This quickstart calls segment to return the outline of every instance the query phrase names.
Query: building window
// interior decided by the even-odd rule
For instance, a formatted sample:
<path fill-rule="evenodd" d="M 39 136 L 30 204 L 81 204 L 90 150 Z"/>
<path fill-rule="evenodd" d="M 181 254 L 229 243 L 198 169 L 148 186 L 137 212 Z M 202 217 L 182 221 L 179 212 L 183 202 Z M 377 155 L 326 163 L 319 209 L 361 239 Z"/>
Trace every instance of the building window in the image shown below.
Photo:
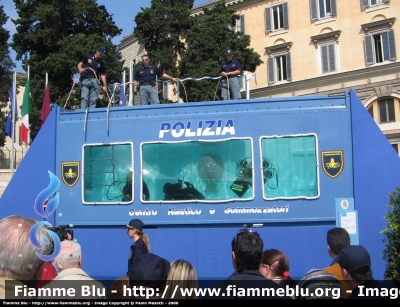
<path fill-rule="evenodd" d="M 373 105 L 371 105 L 371 106 L 367 108 L 367 110 L 373 119 L 374 119 Z"/>
<path fill-rule="evenodd" d="M 288 19 L 288 5 L 286 2 L 281 4 L 269 7 L 265 9 L 265 14 L 266 30 L 267 32 L 271 32 L 283 29 L 287 29 L 289 24 Z"/>
<path fill-rule="evenodd" d="M 380 123 L 394 122 L 395 120 L 394 100 L 392 99 L 380 99 L 382 100 L 378 100 L 379 112 L 380 119 Z"/>
<path fill-rule="evenodd" d="M 320 46 L 321 51 L 321 55 L 322 73 L 325 73 L 332 72 L 336 71 L 336 43 L 332 43 L 326 45 Z"/>
<path fill-rule="evenodd" d="M 397 143 L 395 144 L 391 144 L 395 150 L 397 154 L 399 153 L 398 148 L 398 144 Z"/>
<path fill-rule="evenodd" d="M 237 21 L 236 19 L 235 31 L 237 32 L 240 32 L 245 33 L 245 22 L 244 15 L 240 15 L 240 17 Z"/>
<path fill-rule="evenodd" d="M 374 6 L 382 4 L 388 4 L 389 2 L 389 0 L 362 0 L 361 3 L 362 3 L 362 7 L 365 8 Z"/>
<path fill-rule="evenodd" d="M 337 12 L 336 5 L 336 0 L 310 0 L 311 12 L 311 18 L 312 20 L 316 20 L 331 17 L 336 16 Z"/>
<path fill-rule="evenodd" d="M 292 79 L 291 68 L 291 59 L 290 52 L 287 52 L 289 53 L 278 55 L 276 55 L 268 58 L 268 83 L 271 84 L 281 81 L 285 81 L 285 80 L 289 81 Z"/>
<path fill-rule="evenodd" d="M 396 54 L 394 36 L 394 30 L 390 30 L 382 33 L 366 35 L 365 38 L 365 44 L 366 64 L 373 64 L 382 62 L 387 61 L 392 61 L 396 59 Z"/>

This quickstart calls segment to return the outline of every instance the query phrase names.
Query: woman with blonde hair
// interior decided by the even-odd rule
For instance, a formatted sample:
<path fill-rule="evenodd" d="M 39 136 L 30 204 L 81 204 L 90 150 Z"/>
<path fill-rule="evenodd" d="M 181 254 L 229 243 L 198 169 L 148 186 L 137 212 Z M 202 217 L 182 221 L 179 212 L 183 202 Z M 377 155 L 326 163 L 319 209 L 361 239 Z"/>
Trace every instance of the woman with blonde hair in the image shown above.
<path fill-rule="evenodd" d="M 193 266 L 190 262 L 180 259 L 174 261 L 171 265 L 169 273 L 167 278 L 166 285 L 166 292 L 165 299 L 197 299 L 194 290 L 198 288 L 198 280 L 195 268 Z M 192 289 L 191 295 L 189 296 L 182 295 L 181 289 Z"/>
<path fill-rule="evenodd" d="M 150 248 L 149 239 L 147 235 L 143 231 L 144 224 L 141 220 L 137 219 L 132 219 L 127 226 L 127 233 L 130 238 L 134 240 L 134 242 L 131 246 L 130 256 L 128 262 L 128 273 L 132 264 L 134 259 L 143 254 L 146 254 L 150 252 Z"/>

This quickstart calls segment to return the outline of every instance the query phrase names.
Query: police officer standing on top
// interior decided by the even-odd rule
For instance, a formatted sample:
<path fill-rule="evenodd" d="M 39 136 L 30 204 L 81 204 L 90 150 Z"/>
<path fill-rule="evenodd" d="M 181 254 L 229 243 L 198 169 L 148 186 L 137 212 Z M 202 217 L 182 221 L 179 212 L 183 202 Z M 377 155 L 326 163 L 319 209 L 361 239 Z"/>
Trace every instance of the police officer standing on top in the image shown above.
<path fill-rule="evenodd" d="M 226 61 L 223 62 L 221 66 L 221 88 L 222 86 L 221 96 L 222 100 L 228 100 L 228 90 L 231 94 L 230 99 L 241 99 L 240 88 L 239 83 L 238 76 L 241 72 L 241 66 L 238 60 L 233 58 L 234 53 L 232 49 L 228 49 L 226 52 Z M 229 88 L 228 85 L 227 80 L 229 80 Z"/>
<path fill-rule="evenodd" d="M 91 108 L 95 108 L 98 99 L 99 77 L 101 78 L 102 84 L 102 90 L 107 93 L 106 72 L 106 68 L 102 58 L 106 58 L 105 49 L 104 47 L 98 47 L 94 55 L 86 55 L 77 65 L 79 73 L 81 74 L 81 109 Z"/>
<path fill-rule="evenodd" d="M 178 81 L 178 78 L 174 78 L 170 76 L 162 71 L 155 65 L 150 65 L 150 59 L 148 55 L 142 55 L 143 66 L 138 69 L 137 70 L 134 77 L 134 91 L 136 94 L 139 90 L 140 96 L 140 105 L 148 105 L 148 99 L 150 99 L 151 104 L 160 104 L 159 100 L 156 85 L 156 77 L 160 78 L 164 78 L 171 79 L 174 81 Z"/>

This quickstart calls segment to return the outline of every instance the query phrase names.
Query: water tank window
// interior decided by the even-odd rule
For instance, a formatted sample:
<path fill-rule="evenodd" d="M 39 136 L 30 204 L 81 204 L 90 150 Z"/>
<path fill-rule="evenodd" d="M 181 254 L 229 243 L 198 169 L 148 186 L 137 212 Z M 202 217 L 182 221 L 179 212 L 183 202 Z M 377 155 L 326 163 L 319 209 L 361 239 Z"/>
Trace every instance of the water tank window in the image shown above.
<path fill-rule="evenodd" d="M 133 166 L 133 143 L 119 143 L 117 144 L 88 144 L 83 147 L 84 154 L 83 161 L 84 166 L 83 183 L 83 203 L 88 204 L 109 204 L 132 203 L 133 199 L 133 178 L 132 174 Z"/>
<path fill-rule="evenodd" d="M 270 200 L 273 199 L 295 199 L 299 198 L 312 199 L 319 197 L 319 188 L 318 161 L 316 135 L 312 134 L 308 135 L 291 136 L 277 137 L 268 137 L 261 138 L 261 147 L 263 186 L 264 199 Z"/>
<path fill-rule="evenodd" d="M 205 202 L 209 201 L 214 203 L 219 201 L 224 202 L 235 199 L 248 200 L 254 198 L 253 181 L 253 162 L 252 140 L 248 138 L 236 139 L 210 141 L 142 143 L 142 168 L 143 180 L 148 188 L 149 202 Z"/>

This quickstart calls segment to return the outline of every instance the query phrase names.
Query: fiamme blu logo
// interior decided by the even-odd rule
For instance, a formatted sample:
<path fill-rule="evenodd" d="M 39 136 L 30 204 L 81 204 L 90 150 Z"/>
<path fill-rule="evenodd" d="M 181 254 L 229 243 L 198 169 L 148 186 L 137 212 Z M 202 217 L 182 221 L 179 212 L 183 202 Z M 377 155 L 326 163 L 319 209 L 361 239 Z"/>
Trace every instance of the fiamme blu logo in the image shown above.
<path fill-rule="evenodd" d="M 53 214 L 57 207 L 59 203 L 59 193 L 57 192 L 60 186 L 60 181 L 52 172 L 48 171 L 50 182 L 48 187 L 40 192 L 37 197 L 34 204 L 34 209 L 36 213 L 40 216 L 44 218 L 49 218 Z M 51 230 L 45 229 L 45 231 L 51 238 L 53 242 L 54 250 L 51 255 L 43 255 L 37 252 L 36 253 L 37 257 L 44 261 L 50 261 L 54 259 L 59 253 L 61 249 L 61 243 L 59 238 L 57 234 Z M 31 243 L 38 249 L 42 249 L 45 248 L 41 244 L 37 238 L 38 231 L 41 226 L 52 227 L 50 223 L 46 221 L 42 221 L 35 224 L 31 229 L 29 234 Z M 51 243 L 46 236 L 42 236 L 43 242 L 47 245 L 51 244 Z"/>

